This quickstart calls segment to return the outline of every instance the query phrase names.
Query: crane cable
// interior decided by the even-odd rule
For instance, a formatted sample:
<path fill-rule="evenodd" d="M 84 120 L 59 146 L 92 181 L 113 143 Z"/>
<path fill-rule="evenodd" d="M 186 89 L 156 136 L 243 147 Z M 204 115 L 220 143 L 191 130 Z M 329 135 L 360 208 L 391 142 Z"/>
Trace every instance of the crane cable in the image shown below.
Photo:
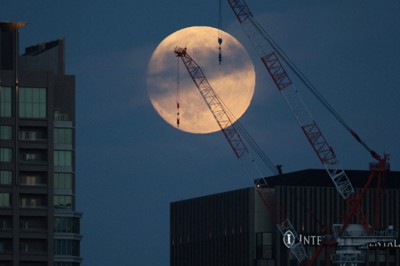
<path fill-rule="evenodd" d="M 232 121 L 236 121 L 231 125 L 233 126 L 238 130 L 240 134 L 250 146 L 256 154 L 261 160 L 268 168 L 271 172 L 272 174 L 277 175 L 279 174 L 278 168 L 279 167 L 273 164 L 273 163 L 260 147 L 253 138 L 239 121 L 228 107 L 222 100 L 221 98 L 217 96 L 217 97 L 223 106 L 229 119 Z"/>
<path fill-rule="evenodd" d="M 180 123 L 180 72 L 179 61 L 180 61 L 178 56 L 177 59 L 177 85 L 176 98 L 177 116 L 177 126 L 179 129 Z"/>
<path fill-rule="evenodd" d="M 372 157 L 378 160 L 381 160 L 381 157 L 364 142 L 360 137 L 346 122 L 343 118 L 333 107 L 322 95 L 310 81 L 306 77 L 294 63 L 278 45 L 271 37 L 259 24 L 259 23 L 254 20 L 251 20 L 256 24 L 259 31 L 265 36 L 267 41 L 278 55 L 280 56 L 293 72 L 302 82 L 306 87 L 328 110 L 342 125 L 343 127 L 347 129 L 354 138 L 370 153 Z"/>
<path fill-rule="evenodd" d="M 218 37 L 219 51 L 218 60 L 220 65 L 221 65 L 222 59 L 222 47 L 221 49 L 222 41 L 222 0 L 219 0 L 218 20 Z"/>

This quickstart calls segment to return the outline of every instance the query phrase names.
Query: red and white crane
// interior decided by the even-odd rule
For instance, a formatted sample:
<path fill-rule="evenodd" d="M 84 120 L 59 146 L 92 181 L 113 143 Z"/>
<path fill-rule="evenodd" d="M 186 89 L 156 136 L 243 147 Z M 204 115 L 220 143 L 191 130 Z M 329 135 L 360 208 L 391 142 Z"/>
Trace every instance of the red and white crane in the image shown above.
<path fill-rule="evenodd" d="M 377 200 L 375 204 L 374 225 L 370 226 L 361 208 L 361 203 L 365 194 L 368 189 L 373 178 L 377 176 L 379 185 L 384 174 L 390 169 L 387 163 L 388 158 L 386 154 L 382 157 L 374 151 L 354 132 L 328 102 L 322 96 L 305 76 L 285 54 L 261 26 L 254 18 L 252 13 L 244 0 L 228 0 L 229 4 L 246 33 L 279 91 L 284 98 L 299 124 L 305 135 L 319 159 L 324 166 L 329 176 L 340 194 L 348 202 L 348 212 L 339 228 L 334 228 L 336 240 L 328 242 L 334 245 L 343 242 L 352 242 L 349 246 L 356 247 L 369 242 L 384 241 L 388 241 L 392 240 L 396 237 L 396 233 L 390 230 L 379 233 L 384 234 L 388 238 L 374 238 L 373 235 L 377 232 L 371 232 L 378 229 L 378 213 L 380 187 L 377 188 Z M 333 149 L 329 144 L 303 101 L 298 90 L 285 69 L 282 63 L 284 63 L 293 73 L 323 104 L 351 134 L 378 162 L 371 167 L 371 173 L 361 193 L 356 194 L 351 182 L 339 162 Z M 355 263 L 363 262 L 363 258 L 355 248 L 350 248 L 346 251 L 341 251 L 333 256 L 335 262 L 343 264 L 349 262 Z M 360 241 L 358 234 L 352 235 L 354 232 L 349 227 L 351 220 L 355 215 L 366 233 L 371 236 Z M 343 236 L 350 234 L 349 238 Z M 314 257 L 310 264 L 316 259 Z"/>
<path fill-rule="evenodd" d="M 186 48 L 176 47 L 174 51 L 177 57 L 181 58 L 189 74 L 213 115 L 215 119 L 238 159 L 242 162 L 250 177 L 254 180 L 261 180 L 265 177 L 258 171 L 250 152 L 232 120 L 229 110 L 224 105 L 211 86 L 199 65 L 188 55 Z M 294 237 L 293 242 L 290 248 L 291 253 L 296 257 L 299 262 L 305 261 L 308 258 L 303 245 L 299 240 L 299 236 L 294 227 L 283 210 L 276 202 L 273 189 L 267 188 L 262 188 L 256 184 L 256 190 L 264 203 L 283 237 L 290 232 Z M 269 168 L 274 174 L 278 173 L 277 169 L 268 158 L 264 156 L 264 160 Z"/>

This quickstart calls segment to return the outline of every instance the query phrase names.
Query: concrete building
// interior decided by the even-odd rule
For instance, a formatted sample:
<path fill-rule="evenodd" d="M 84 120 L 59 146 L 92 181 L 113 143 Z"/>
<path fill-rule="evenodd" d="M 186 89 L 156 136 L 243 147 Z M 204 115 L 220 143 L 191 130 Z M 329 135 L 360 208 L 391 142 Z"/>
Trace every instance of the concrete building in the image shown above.
<path fill-rule="evenodd" d="M 23 55 L 19 55 L 19 31 L 26 23 L 0 22 L 0 29 L 0 266 L 51 266 L 77 266 L 81 264 L 80 249 L 80 215 L 75 208 L 75 76 L 65 74 L 64 51 L 64 40 L 57 40 L 28 47 Z"/>
<path fill-rule="evenodd" d="M 298 265 L 297 261 L 290 253 L 289 249 L 284 245 L 281 235 L 273 223 L 267 210 L 254 188 L 243 189 L 174 202 L 170 203 L 170 266 L 221 266 L 225 265 L 234 266 L 267 266 Z M 313 254 L 321 239 L 321 223 L 330 227 L 334 224 L 341 223 L 341 219 L 346 212 L 346 204 L 337 192 L 325 170 L 306 170 L 269 177 L 268 184 L 274 191 L 279 205 L 284 209 L 295 228 L 299 234 L 309 256 Z M 400 230 L 400 215 L 398 211 L 400 204 L 400 172 L 390 172 L 385 179 L 380 214 L 380 225 L 383 230 L 389 225 L 393 225 L 395 230 Z M 365 265 L 399 265 L 400 257 L 400 239 L 395 242 L 370 246 L 367 251 Z M 369 171 L 346 171 L 355 188 L 362 188 L 369 175 Z M 375 190 L 373 185 L 363 202 L 363 210 L 368 218 L 373 219 Z M 325 249 L 321 254 L 316 265 L 327 265 L 328 254 Z"/>

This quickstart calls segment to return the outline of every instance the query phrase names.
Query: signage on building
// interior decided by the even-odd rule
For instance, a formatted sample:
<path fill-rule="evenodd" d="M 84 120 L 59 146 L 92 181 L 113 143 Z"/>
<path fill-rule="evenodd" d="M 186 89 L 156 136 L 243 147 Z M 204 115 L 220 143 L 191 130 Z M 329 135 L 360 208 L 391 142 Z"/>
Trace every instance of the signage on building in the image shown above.
<path fill-rule="evenodd" d="M 283 243 L 287 246 L 285 247 L 291 248 L 295 242 L 296 239 L 294 234 L 289 229 L 288 232 L 287 230 L 283 236 Z"/>
<path fill-rule="evenodd" d="M 320 245 L 322 240 L 322 236 L 320 235 L 305 235 L 299 234 L 299 241 L 305 246 L 316 246 Z M 388 242 L 380 242 L 372 243 L 368 244 L 368 248 L 400 248 L 400 240 L 395 239 L 394 241 Z M 294 234 L 289 230 L 283 235 L 283 243 L 284 243 L 286 247 L 291 248 L 295 243 L 296 239 Z"/>

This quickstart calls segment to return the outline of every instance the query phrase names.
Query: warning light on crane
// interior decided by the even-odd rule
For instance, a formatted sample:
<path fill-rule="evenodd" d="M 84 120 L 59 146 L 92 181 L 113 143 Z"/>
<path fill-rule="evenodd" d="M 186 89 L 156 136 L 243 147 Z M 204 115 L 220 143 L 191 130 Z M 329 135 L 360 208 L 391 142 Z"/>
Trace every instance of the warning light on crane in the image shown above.
<path fill-rule="evenodd" d="M 221 47 L 222 43 L 222 0 L 219 0 L 219 5 L 218 22 L 218 39 L 219 49 L 219 53 L 218 57 L 219 65 L 221 65 L 222 59 L 222 51 Z"/>
<path fill-rule="evenodd" d="M 179 64 L 179 59 L 178 57 L 177 64 L 177 89 L 176 98 L 177 116 L 177 126 L 179 129 L 180 123 L 180 91 L 180 85 Z"/>
<path fill-rule="evenodd" d="M 179 112 L 179 108 L 180 106 L 178 101 L 177 104 L 177 126 L 179 129 L 180 121 L 179 114 L 180 116 Z"/>
<path fill-rule="evenodd" d="M 222 53 L 221 49 L 222 39 L 221 37 L 218 37 L 219 49 L 219 54 L 218 61 L 219 59 L 219 64 L 221 64 L 222 60 Z"/>

